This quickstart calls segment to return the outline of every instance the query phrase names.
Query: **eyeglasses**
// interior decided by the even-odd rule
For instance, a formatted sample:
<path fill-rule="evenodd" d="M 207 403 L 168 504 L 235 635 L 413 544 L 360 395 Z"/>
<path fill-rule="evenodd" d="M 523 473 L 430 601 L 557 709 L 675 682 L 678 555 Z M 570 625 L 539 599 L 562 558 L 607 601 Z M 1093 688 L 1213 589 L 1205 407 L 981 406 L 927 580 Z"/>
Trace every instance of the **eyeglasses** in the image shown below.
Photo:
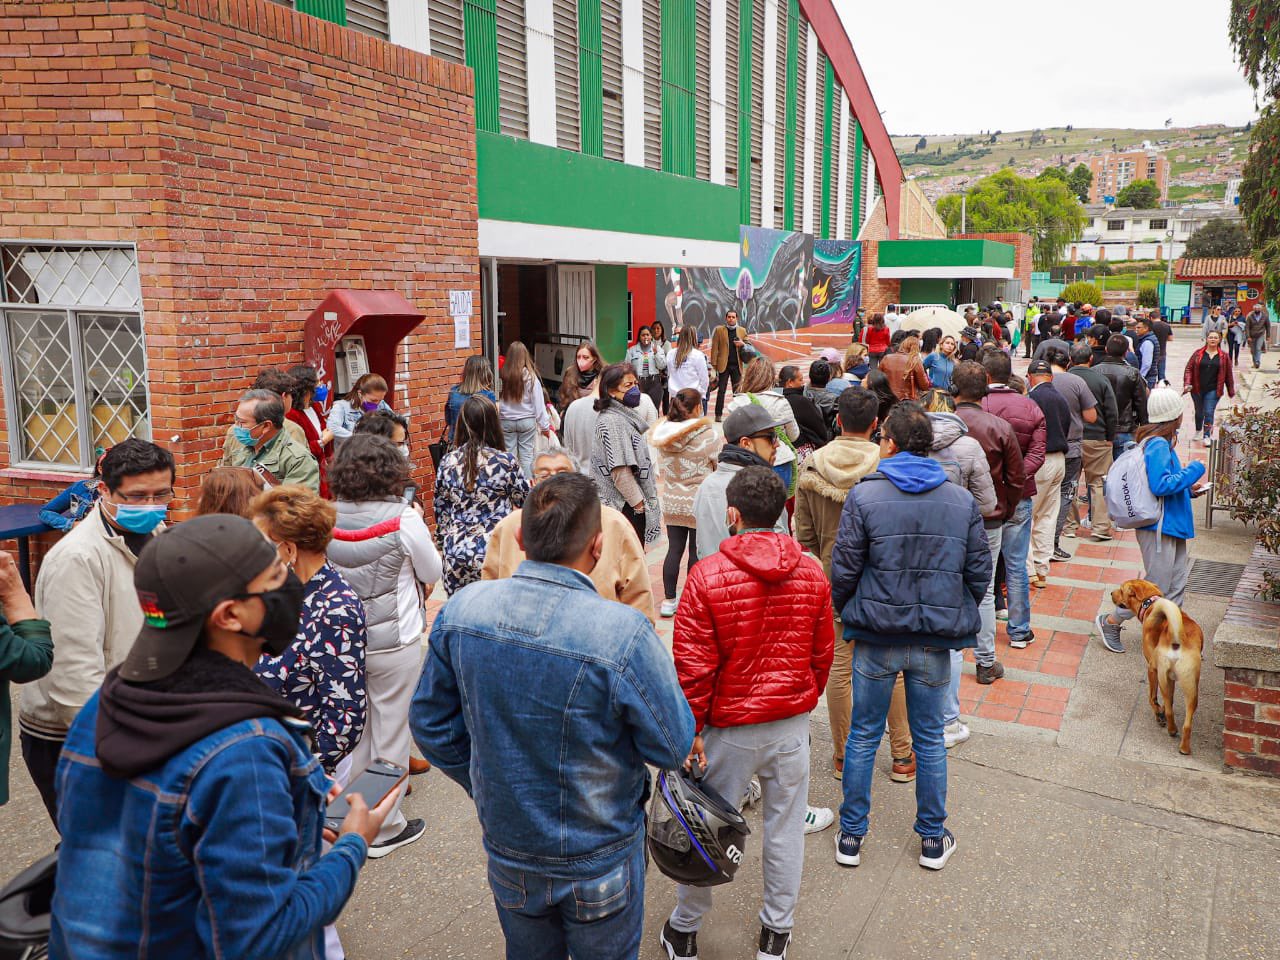
<path fill-rule="evenodd" d="M 253 429 L 263 421 L 253 420 L 243 420 L 237 416 L 234 420 L 234 425 L 240 427 L 251 429 Z"/>
<path fill-rule="evenodd" d="M 167 505 L 175 499 L 175 492 L 170 489 L 159 493 L 144 493 L 130 494 L 114 493 L 110 494 L 112 499 L 122 504 L 133 505 Z"/>
<path fill-rule="evenodd" d="M 748 439 L 753 440 L 765 440 L 776 446 L 779 442 L 776 434 L 772 431 L 767 433 L 757 434 L 748 436 Z"/>

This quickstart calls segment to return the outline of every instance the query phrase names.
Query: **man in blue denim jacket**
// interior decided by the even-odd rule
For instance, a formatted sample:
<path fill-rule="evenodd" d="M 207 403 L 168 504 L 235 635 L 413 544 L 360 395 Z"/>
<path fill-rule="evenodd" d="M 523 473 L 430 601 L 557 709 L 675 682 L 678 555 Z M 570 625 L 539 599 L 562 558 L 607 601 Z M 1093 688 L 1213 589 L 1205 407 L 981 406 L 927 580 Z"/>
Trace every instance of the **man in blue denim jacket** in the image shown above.
<path fill-rule="evenodd" d="M 61 844 L 50 943 L 51 958 L 209 957 L 230 960 L 324 958 L 323 926 L 333 922 L 353 890 L 359 869 L 391 803 L 370 810 L 356 797 L 330 852 L 321 856 L 323 809 L 329 784 L 310 748 L 308 728 L 295 708 L 257 678 L 250 669 L 265 649 L 278 654 L 294 640 L 302 603 L 302 587 L 255 526 L 239 516 L 211 515 L 187 521 L 157 536 L 140 554 L 134 578 L 146 622 L 127 658 L 76 716 L 62 751 L 56 781 Z"/>
<path fill-rule="evenodd" d="M 600 502 L 590 478 L 566 473 L 538 483 L 525 503 L 518 540 L 527 557 L 512 578 L 475 583 L 454 594 L 437 616 L 410 718 L 413 735 L 424 756 L 440 771 L 460 784 L 475 801 L 489 858 L 489 879 L 511 960 L 576 957 L 609 960 L 637 957 L 642 932 L 645 861 L 645 803 L 650 785 L 645 763 L 668 769 L 681 767 L 694 741 L 694 721 L 669 655 L 646 618 L 633 608 L 600 597 L 588 575 L 602 551 Z"/>

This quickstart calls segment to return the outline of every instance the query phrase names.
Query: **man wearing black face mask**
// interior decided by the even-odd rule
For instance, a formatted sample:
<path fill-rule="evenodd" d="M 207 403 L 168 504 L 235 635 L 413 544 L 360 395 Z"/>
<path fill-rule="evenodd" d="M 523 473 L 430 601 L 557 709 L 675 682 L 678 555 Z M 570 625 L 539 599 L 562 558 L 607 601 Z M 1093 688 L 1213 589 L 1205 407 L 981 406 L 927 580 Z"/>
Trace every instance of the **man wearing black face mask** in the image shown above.
<path fill-rule="evenodd" d="M 327 779 L 310 749 L 308 728 L 295 708 L 264 684 L 250 670 L 264 651 L 279 654 L 294 641 L 304 589 L 260 532 L 244 518 L 215 514 L 188 521 L 154 538 L 140 554 L 133 579 L 145 622 L 130 653 L 79 713 L 69 731 L 58 769 L 58 822 L 63 835 L 51 933 L 52 955 L 109 957 L 214 955 L 281 957 L 324 953 L 322 928 L 334 920 L 354 888 L 356 876 L 397 792 L 371 811 L 356 797 L 330 852 L 320 855 Z M 114 896 L 101 897 L 102 883 L 110 883 Z"/>

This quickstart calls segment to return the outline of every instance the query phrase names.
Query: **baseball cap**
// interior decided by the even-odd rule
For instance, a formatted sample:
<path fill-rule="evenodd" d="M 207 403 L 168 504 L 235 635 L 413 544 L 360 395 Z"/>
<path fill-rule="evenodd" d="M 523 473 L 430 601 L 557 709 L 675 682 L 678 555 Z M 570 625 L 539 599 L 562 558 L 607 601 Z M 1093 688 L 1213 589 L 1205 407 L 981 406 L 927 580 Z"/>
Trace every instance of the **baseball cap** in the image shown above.
<path fill-rule="evenodd" d="M 966 337 L 970 339 L 976 339 L 978 335 L 978 329 L 970 325 L 969 325 L 963 328 L 961 332 L 962 337 Z"/>
<path fill-rule="evenodd" d="M 131 650 L 120 667 L 120 676 L 127 681 L 144 682 L 169 677 L 185 662 L 197 644 L 206 618 L 218 603 L 244 593 L 249 582 L 266 570 L 278 557 L 275 548 L 248 519 L 228 514 L 212 514 L 188 520 L 169 528 L 152 539 L 139 555 L 134 574 L 134 583 L 145 622 Z"/>
<path fill-rule="evenodd" d="M 756 404 L 748 404 L 735 410 L 725 417 L 723 424 L 723 430 L 726 441 L 731 444 L 735 444 L 742 438 L 783 426 L 783 421 L 776 420 L 764 407 Z"/>
<path fill-rule="evenodd" d="M 842 362 L 842 355 L 838 350 L 829 347 L 823 349 L 820 354 L 820 358 L 831 364 L 838 364 Z"/>
<path fill-rule="evenodd" d="M 1035 375 L 1045 375 L 1052 374 L 1052 369 L 1048 362 L 1043 359 L 1038 359 L 1032 361 L 1028 367 L 1027 372 L 1028 376 Z"/>

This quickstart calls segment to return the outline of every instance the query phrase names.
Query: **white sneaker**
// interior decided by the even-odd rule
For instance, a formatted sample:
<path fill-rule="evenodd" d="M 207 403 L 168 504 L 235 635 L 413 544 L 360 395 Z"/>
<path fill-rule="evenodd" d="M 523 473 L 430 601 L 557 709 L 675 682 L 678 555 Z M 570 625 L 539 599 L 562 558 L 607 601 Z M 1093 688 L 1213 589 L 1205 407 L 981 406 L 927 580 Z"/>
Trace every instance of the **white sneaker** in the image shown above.
<path fill-rule="evenodd" d="M 958 720 L 944 726 L 944 741 L 946 749 L 950 749 L 955 746 L 967 741 L 971 736 L 969 726 Z"/>
<path fill-rule="evenodd" d="M 670 618 L 674 616 L 678 606 L 678 599 L 664 599 L 660 606 L 660 616 L 663 618 Z"/>
<path fill-rule="evenodd" d="M 743 807 L 747 807 L 755 805 L 761 800 L 762 794 L 761 786 L 758 778 L 754 777 L 749 781 L 746 795 L 743 800 Z"/>
<path fill-rule="evenodd" d="M 816 833 L 826 829 L 834 822 L 834 812 L 828 808 L 816 808 L 808 805 L 806 809 L 804 831 L 805 835 Z"/>

